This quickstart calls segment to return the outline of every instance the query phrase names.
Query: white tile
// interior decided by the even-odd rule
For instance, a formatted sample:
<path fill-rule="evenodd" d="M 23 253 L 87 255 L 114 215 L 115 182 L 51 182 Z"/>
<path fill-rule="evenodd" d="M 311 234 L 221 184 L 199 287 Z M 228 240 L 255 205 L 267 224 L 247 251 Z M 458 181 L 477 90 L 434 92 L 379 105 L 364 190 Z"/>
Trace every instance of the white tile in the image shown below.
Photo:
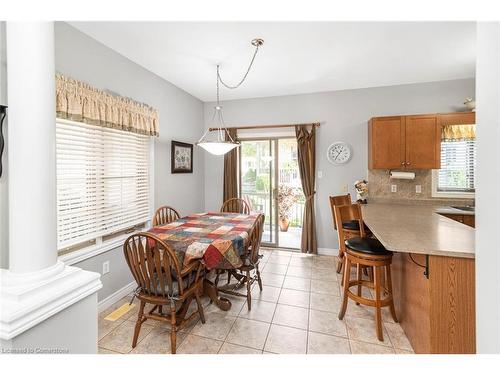
<path fill-rule="evenodd" d="M 291 306 L 278 304 L 273 319 L 273 324 L 277 324 L 292 327 L 303 329 L 307 329 L 308 321 L 309 309 Z"/>

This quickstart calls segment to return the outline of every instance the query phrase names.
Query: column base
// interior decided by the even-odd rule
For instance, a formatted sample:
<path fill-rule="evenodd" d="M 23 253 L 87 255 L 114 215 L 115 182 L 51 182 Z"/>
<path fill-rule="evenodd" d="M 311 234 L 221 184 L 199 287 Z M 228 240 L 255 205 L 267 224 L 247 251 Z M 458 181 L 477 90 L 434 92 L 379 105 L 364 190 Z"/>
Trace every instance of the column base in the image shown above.
<path fill-rule="evenodd" d="M 97 292 L 102 286 L 99 274 L 71 266 L 67 266 L 59 261 L 53 266 L 37 272 L 22 274 L 16 274 L 4 269 L 0 269 L 0 337 L 2 341 L 2 347 L 6 343 L 66 309 Z M 89 299 L 95 304 L 95 317 L 91 317 L 95 322 L 95 345 L 97 345 L 97 297 Z M 80 317 L 76 313 L 74 323 L 75 327 L 83 322 L 77 321 Z M 87 302 L 86 307 L 86 312 L 93 311 L 92 307 Z M 64 337 L 66 332 L 53 332 Z M 57 328 L 57 324 L 51 324 Z M 73 339 L 78 340 L 78 336 Z"/>

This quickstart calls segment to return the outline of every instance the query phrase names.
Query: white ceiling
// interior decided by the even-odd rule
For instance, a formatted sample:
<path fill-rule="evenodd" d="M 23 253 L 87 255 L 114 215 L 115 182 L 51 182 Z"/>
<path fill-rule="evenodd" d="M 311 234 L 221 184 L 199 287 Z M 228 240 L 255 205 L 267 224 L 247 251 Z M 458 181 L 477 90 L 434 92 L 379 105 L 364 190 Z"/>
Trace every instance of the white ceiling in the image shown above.
<path fill-rule="evenodd" d="M 257 36 L 265 40 L 246 82 L 237 90 L 222 89 L 221 100 L 296 94 L 466 78 L 475 76 L 475 44 L 476 34 L 474 22 L 195 22 L 70 22 L 73 26 L 149 70 L 204 101 L 215 101 L 216 64 L 221 62 L 221 73 L 224 80 L 233 83 L 240 79 L 246 68 L 253 51 L 250 41 Z"/>

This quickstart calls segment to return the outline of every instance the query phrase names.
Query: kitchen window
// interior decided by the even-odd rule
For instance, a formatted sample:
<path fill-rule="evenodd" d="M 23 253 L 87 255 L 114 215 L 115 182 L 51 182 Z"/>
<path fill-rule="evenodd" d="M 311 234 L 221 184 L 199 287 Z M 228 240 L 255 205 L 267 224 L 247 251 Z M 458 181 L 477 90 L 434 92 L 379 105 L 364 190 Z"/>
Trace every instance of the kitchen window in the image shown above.
<path fill-rule="evenodd" d="M 115 244 L 129 233 L 146 225 L 150 217 L 150 137 L 146 135 L 66 120 L 57 119 L 56 126 L 57 184 L 57 231 L 59 256 L 75 252 L 95 251 L 111 243 Z"/>
<path fill-rule="evenodd" d="M 475 177 L 476 155 L 476 144 L 475 137 L 446 138 L 441 140 L 441 169 L 433 171 L 433 196 L 438 197 L 473 198 L 475 193 Z"/>

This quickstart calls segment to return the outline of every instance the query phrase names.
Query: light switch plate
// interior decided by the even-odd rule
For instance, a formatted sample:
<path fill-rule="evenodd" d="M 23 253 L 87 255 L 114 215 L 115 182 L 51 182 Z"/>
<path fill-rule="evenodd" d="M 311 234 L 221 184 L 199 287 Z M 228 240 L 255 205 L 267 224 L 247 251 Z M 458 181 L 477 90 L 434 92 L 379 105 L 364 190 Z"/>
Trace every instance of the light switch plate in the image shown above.
<path fill-rule="evenodd" d="M 419 194 L 422 192 L 421 185 L 416 185 L 415 187 L 415 191 L 418 195 Z"/>
<path fill-rule="evenodd" d="M 397 185 L 391 185 L 391 192 L 393 193 L 397 192 Z"/>
<path fill-rule="evenodd" d="M 344 184 L 342 187 L 342 192 L 344 193 L 348 193 L 349 188 L 348 184 Z"/>
<path fill-rule="evenodd" d="M 103 275 L 109 273 L 110 271 L 110 263 L 109 261 L 105 261 L 104 263 L 103 261 L 102 268 L 102 273 Z"/>
<path fill-rule="evenodd" d="M 323 177 L 323 173 L 320 169 L 318 172 L 318 178 L 322 178 Z"/>

